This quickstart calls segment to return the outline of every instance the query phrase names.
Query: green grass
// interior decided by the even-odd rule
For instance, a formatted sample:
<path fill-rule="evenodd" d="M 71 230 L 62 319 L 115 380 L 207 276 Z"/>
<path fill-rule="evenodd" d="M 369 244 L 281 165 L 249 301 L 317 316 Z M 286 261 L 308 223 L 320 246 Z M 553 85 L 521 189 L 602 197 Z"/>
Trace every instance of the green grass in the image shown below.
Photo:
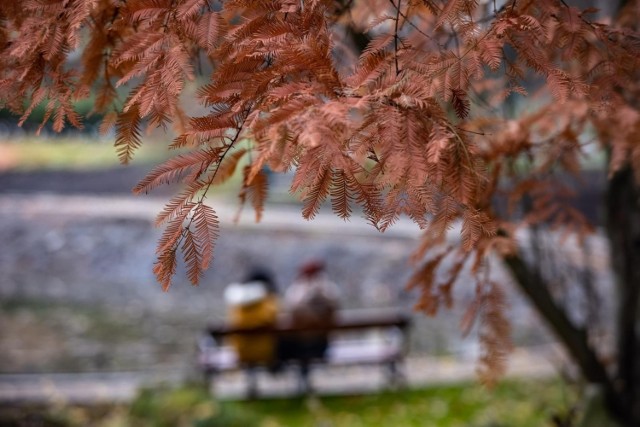
<path fill-rule="evenodd" d="M 4 139 L 0 138 L 0 171 L 21 171 L 19 172 L 72 170 L 81 171 L 93 171 L 121 167 L 112 139 L 107 138 L 99 139 L 88 137 L 86 139 L 78 136 L 70 137 L 57 137 L 49 139 L 32 136 L 20 138 Z M 145 138 L 143 144 L 135 153 L 131 165 L 144 165 L 148 170 L 166 160 L 184 152 L 180 150 L 167 150 L 168 142 L 161 139 Z M 210 195 L 236 200 L 242 186 L 242 171 L 249 161 L 249 157 L 245 156 L 239 163 L 233 176 L 223 183 L 218 185 L 211 189 Z M 281 188 L 276 192 L 272 187 L 268 203 L 297 203 L 297 199 Z M 249 143 L 241 140 L 237 146 L 241 147 Z M 251 208 L 249 203 L 247 209 Z"/>
<path fill-rule="evenodd" d="M 33 136 L 21 138 L 0 139 L 0 170 L 18 170 L 22 171 L 41 170 L 93 170 L 114 167 L 120 164 L 112 139 L 97 139 L 77 137 L 60 137 L 48 139 Z M 159 141 L 147 141 L 136 153 L 131 164 L 155 164 L 169 157 L 171 153 L 166 148 L 167 144 Z"/>
<path fill-rule="evenodd" d="M 79 136 L 69 137 L 41 138 L 34 136 L 6 139 L 0 138 L 0 171 L 18 171 L 22 172 L 67 170 L 90 171 L 121 167 L 112 138 L 97 139 L 88 136 L 84 138 Z M 156 139 L 150 137 L 144 139 L 142 145 L 135 153 L 130 165 L 143 165 L 149 170 L 156 165 L 185 151 L 182 150 L 169 150 L 167 137 Z M 249 162 L 246 156 L 239 164 L 233 177 L 215 188 L 215 194 L 221 196 L 236 197 L 242 184 L 242 169 Z"/>
<path fill-rule="evenodd" d="M 202 388 L 185 386 L 177 389 L 162 388 L 143 390 L 131 405 L 95 408 L 59 407 L 43 413 L 42 417 L 54 418 L 64 426 L 127 427 L 157 427 L 182 426 L 205 427 L 350 427 L 415 426 L 536 427 L 553 426 L 551 416 L 565 417 L 576 398 L 570 388 L 558 381 L 504 381 L 494 389 L 488 390 L 475 383 L 468 383 L 394 392 L 382 392 L 378 394 L 362 396 L 283 399 L 245 402 L 216 402 Z"/>
<path fill-rule="evenodd" d="M 268 426 L 310 426 L 323 425 L 339 427 L 380 426 L 469 426 L 497 427 L 501 426 L 536 427 L 550 425 L 550 416 L 567 410 L 566 389 L 559 383 L 506 382 L 491 391 L 477 384 L 464 384 L 438 387 L 394 393 L 388 392 L 375 395 L 350 397 L 336 397 L 312 400 L 259 401 L 245 404 L 246 408 L 260 415 L 263 422 L 268 419 Z"/>

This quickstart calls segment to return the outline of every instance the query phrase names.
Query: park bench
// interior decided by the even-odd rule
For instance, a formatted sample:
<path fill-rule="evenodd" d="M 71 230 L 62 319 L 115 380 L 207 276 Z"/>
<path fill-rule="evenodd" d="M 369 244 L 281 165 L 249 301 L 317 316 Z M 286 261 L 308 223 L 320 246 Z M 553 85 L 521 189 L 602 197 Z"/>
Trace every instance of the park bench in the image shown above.
<path fill-rule="evenodd" d="M 295 326 L 286 314 L 280 316 L 275 326 L 255 328 L 237 328 L 224 323 L 209 326 L 199 345 L 199 366 L 205 376 L 206 383 L 211 385 L 216 375 L 223 372 L 245 370 L 247 379 L 247 395 L 252 396 L 257 395 L 256 365 L 243 366 L 239 361 L 233 348 L 225 343 L 224 338 L 233 335 L 261 335 L 268 333 L 278 337 L 304 332 L 327 332 L 329 336 L 329 345 L 324 358 L 312 360 L 305 370 L 301 365 L 308 362 L 295 359 L 280 363 L 283 369 L 287 369 L 291 366 L 298 366 L 299 391 L 305 393 L 311 390 L 308 373 L 317 366 L 379 365 L 384 366 L 389 383 L 396 385 L 402 383 L 403 375 L 400 366 L 407 349 L 407 331 L 410 324 L 410 316 L 402 310 L 346 310 L 338 312 L 331 324 L 311 328 Z"/>

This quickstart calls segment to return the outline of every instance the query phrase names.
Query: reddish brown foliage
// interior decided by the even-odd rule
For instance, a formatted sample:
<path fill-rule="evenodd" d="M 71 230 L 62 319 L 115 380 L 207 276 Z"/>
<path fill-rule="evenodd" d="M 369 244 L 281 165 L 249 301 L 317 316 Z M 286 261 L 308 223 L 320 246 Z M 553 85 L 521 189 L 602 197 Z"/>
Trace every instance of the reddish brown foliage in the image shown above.
<path fill-rule="evenodd" d="M 499 354 L 506 335 L 499 310 L 504 304 L 499 287 L 479 278 L 488 252 L 508 253 L 514 246 L 509 233 L 514 228 L 492 210 L 491 203 L 506 175 L 517 182 L 508 196 L 515 203 L 526 193 L 538 209 L 524 220 L 530 223 L 553 220 L 586 229 L 578 213 L 559 206 L 546 179 L 561 170 L 576 172 L 587 142 L 579 137 L 589 130 L 609 145 L 612 155 L 611 171 L 630 163 L 640 172 L 640 113 L 631 101 L 636 97 L 640 52 L 640 36 L 628 28 L 594 22 L 589 11 L 581 11 L 560 0 L 509 1 L 497 11 L 492 1 L 481 7 L 475 0 L 223 0 L 29 0 L 0 3 L 0 104 L 26 118 L 36 106 L 43 103 L 56 131 L 68 124 L 82 126 L 71 102 L 95 92 L 95 112 L 104 113 L 103 131 L 115 125 L 117 152 L 124 164 L 131 159 L 145 129 L 172 124 L 179 134 L 170 148 L 186 147 L 190 150 L 157 167 L 134 190 L 145 193 L 163 182 L 181 181 L 187 184 L 158 217 L 158 223 L 166 223 L 154 271 L 165 289 L 169 289 L 179 249 L 184 255 L 190 279 L 195 285 L 211 260 L 218 225 L 215 212 L 203 202 L 208 191 L 232 175 L 243 157 L 250 152 L 240 197 L 252 203 L 259 221 L 268 189 L 263 167 L 278 171 L 297 169 L 291 191 L 301 196 L 304 218 L 313 218 L 326 199 L 340 218 L 348 218 L 357 204 L 371 224 L 383 231 L 406 214 L 425 232 L 415 259 L 420 263 L 410 285 L 423 291 L 417 307 L 433 313 L 446 301 L 464 262 L 469 261 L 479 279 L 477 311 L 485 320 L 489 356 Z M 209 114 L 187 119 L 178 101 L 187 81 L 192 81 L 199 61 L 207 59 L 214 65 L 214 73 L 198 93 Z M 444 256 L 425 259 L 426 248 L 444 240 L 448 228 L 461 221 L 461 245 L 447 249 L 459 261 L 441 284 L 434 273 Z M 499 110 L 505 99 L 529 93 L 536 99 L 536 110 L 507 120 Z M 355 63 L 351 41 L 343 38 L 345 27 L 352 33 L 366 32 L 371 39 Z M 633 1 L 618 22 L 635 25 L 638 10 Z M 117 87 L 128 87 L 126 99 L 119 101 Z M 239 139 L 250 139 L 251 149 L 238 147 Z M 79 60 L 69 55 L 81 51 Z"/>

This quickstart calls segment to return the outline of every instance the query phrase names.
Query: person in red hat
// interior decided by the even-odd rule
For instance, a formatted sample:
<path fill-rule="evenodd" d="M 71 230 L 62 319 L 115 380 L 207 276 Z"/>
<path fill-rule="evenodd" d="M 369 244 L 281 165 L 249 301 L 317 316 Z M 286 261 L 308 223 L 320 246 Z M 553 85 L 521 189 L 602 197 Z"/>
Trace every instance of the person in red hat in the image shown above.
<path fill-rule="evenodd" d="M 319 260 L 312 260 L 303 264 L 300 268 L 297 277 L 287 290 L 284 296 L 284 302 L 287 309 L 291 311 L 293 317 L 293 321 L 298 325 L 307 325 L 311 326 L 321 324 L 331 320 L 335 311 L 338 306 L 338 289 L 335 283 L 330 280 L 326 272 L 326 267 L 323 261 Z"/>
<path fill-rule="evenodd" d="M 311 260 L 302 265 L 295 280 L 286 291 L 284 295 L 284 306 L 290 312 L 293 324 L 297 326 L 311 328 L 324 325 L 331 322 L 339 305 L 338 288 L 334 282 L 330 280 L 326 273 L 325 264 L 319 260 Z M 324 357 L 328 346 L 328 336 L 326 332 L 317 332 L 309 331 L 285 339 L 281 344 L 280 352 L 282 359 L 294 358 L 300 361 L 301 376 L 304 382 L 301 386 L 309 391 L 308 375 L 309 371 L 309 364 L 312 360 Z"/>

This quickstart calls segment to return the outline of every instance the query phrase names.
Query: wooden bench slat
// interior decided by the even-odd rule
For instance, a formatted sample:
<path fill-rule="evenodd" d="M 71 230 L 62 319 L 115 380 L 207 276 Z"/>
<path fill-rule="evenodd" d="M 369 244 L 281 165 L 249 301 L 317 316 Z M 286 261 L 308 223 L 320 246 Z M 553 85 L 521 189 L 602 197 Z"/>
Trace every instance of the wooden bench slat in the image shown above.
<path fill-rule="evenodd" d="M 381 344 L 373 344 L 366 341 L 354 341 L 347 343 L 337 341 L 328 348 L 325 359 L 318 361 L 318 363 L 337 366 L 342 365 L 371 364 L 383 363 L 398 359 L 402 353 L 402 349 L 398 347 Z M 228 346 L 222 346 L 202 353 L 200 359 L 201 366 L 220 372 L 239 369 L 241 368 L 234 350 Z"/>
<path fill-rule="evenodd" d="M 293 324 L 289 316 L 283 314 L 274 326 L 247 328 L 236 327 L 226 324 L 209 326 L 207 330 L 210 335 L 214 337 L 222 337 L 235 334 L 250 335 L 269 333 L 276 335 L 283 335 L 304 332 L 327 332 L 377 328 L 394 327 L 398 327 L 403 328 L 409 325 L 410 319 L 408 315 L 400 312 L 373 313 L 369 312 L 356 313 L 348 312 L 339 312 L 333 322 L 327 324 L 315 326 L 304 326 Z"/>

